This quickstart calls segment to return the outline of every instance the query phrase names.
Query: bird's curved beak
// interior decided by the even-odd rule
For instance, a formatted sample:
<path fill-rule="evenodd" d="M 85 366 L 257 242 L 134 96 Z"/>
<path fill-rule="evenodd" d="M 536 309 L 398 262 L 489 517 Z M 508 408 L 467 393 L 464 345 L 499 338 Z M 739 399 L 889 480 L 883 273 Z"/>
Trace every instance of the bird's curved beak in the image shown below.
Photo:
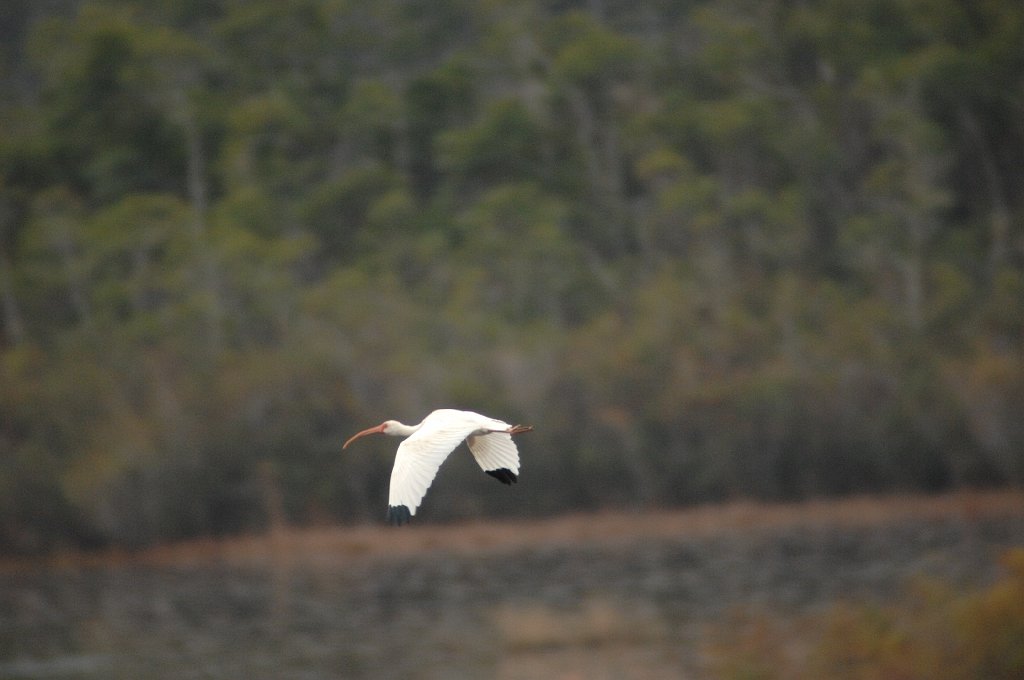
<path fill-rule="evenodd" d="M 372 434 L 383 433 L 385 425 L 381 424 L 361 431 L 349 438 L 343 445 L 343 449 L 347 448 L 352 442 L 364 436 Z"/>

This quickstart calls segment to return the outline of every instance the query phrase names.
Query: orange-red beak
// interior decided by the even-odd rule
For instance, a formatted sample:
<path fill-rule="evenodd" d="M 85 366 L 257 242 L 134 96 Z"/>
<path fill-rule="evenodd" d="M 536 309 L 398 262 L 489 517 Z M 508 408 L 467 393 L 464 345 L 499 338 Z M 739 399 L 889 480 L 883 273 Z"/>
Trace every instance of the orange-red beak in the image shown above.
<path fill-rule="evenodd" d="M 342 448 L 344 449 L 354 441 L 364 436 L 372 434 L 383 433 L 385 426 L 383 423 L 381 425 L 375 426 L 357 433 L 350 438 L 344 443 Z"/>

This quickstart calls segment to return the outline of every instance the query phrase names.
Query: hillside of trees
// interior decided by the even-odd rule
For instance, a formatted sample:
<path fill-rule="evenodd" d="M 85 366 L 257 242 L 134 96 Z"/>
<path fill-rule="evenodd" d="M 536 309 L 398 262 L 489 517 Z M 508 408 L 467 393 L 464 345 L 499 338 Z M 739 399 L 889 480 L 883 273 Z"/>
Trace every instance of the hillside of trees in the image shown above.
<path fill-rule="evenodd" d="M 344 438 L 387 417 L 415 423 L 433 407 L 469 408 L 537 428 L 521 439 L 522 482 L 510 491 L 480 474 L 467 454 L 450 458 L 422 509 L 432 522 L 475 516 L 544 515 L 568 510 L 686 505 L 742 497 L 779 501 L 838 494 L 1024 485 L 1024 5 L 1006 0 L 704 0 L 649 2 L 549 0 L 8 0 L 0 27 L 0 552 L 37 552 L 72 546 L 123 545 L 260 530 L 270 524 L 381 522 L 395 440 L 367 440 L 341 454 Z"/>

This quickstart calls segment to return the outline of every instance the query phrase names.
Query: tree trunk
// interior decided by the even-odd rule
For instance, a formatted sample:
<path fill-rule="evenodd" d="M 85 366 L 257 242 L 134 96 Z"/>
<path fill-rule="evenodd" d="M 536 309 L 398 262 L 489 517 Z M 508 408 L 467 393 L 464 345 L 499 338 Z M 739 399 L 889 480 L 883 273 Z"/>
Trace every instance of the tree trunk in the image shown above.
<path fill-rule="evenodd" d="M 973 147 L 977 152 L 991 204 L 989 258 L 990 276 L 994 276 L 1006 259 L 1009 248 L 1011 214 L 994 154 L 976 118 L 970 110 L 962 106 L 959 111 L 959 116 L 962 126 L 973 142 Z"/>
<path fill-rule="evenodd" d="M 207 340 L 211 356 L 218 356 L 221 352 L 224 344 L 223 335 L 224 313 L 222 288 L 217 263 L 207 238 L 206 217 L 208 210 L 208 200 L 205 175 L 205 158 L 200 131 L 184 93 L 180 93 L 180 109 L 187 147 L 187 188 L 192 210 L 192 232 L 197 255 L 202 269 L 203 286 L 209 297 L 207 309 Z"/>
<path fill-rule="evenodd" d="M 10 263 L 5 253 L 0 253 L 0 287 L 3 318 L 3 333 L 11 344 L 20 344 L 24 339 L 24 324 L 13 286 Z"/>
<path fill-rule="evenodd" d="M 70 302 L 79 320 L 84 326 L 92 327 L 92 322 L 91 308 L 85 283 L 81 279 L 75 260 L 75 246 L 71 235 L 65 224 L 62 229 L 51 232 L 51 241 L 63 264 Z"/>

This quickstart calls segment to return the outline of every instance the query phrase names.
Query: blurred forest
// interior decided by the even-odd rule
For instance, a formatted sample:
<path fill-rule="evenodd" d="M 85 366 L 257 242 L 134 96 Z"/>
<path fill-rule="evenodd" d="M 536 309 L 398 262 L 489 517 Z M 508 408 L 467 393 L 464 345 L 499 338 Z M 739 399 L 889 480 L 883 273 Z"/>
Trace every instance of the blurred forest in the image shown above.
<path fill-rule="evenodd" d="M 686 504 L 742 497 L 780 501 L 835 494 L 1023 484 L 1024 464 L 1024 4 L 1008 0 L 700 0 L 635 3 L 616 0 L 6 0 L 0 29 L 0 552 L 29 552 L 261 530 L 267 524 L 381 521 L 395 440 L 340 453 L 345 436 L 389 417 L 414 423 L 436 406 L 468 408 L 537 427 L 522 440 L 523 483 L 509 491 L 478 473 L 467 455 L 452 457 L 423 507 L 433 519 Z"/>

